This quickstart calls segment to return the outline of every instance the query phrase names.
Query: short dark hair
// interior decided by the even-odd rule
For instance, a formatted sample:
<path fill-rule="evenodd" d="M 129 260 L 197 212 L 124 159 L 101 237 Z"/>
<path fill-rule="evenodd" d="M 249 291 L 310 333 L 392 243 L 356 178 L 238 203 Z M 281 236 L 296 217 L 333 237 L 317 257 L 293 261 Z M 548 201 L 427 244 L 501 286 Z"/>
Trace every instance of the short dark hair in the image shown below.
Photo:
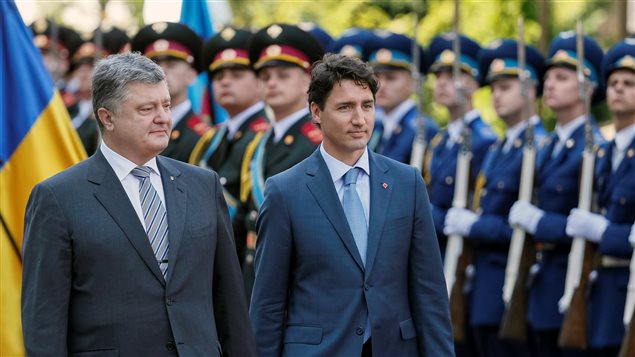
<path fill-rule="evenodd" d="M 324 109 L 324 105 L 335 84 L 345 80 L 352 80 L 357 86 L 368 87 L 371 91 L 374 99 L 379 88 L 379 84 L 375 76 L 371 67 L 358 58 L 345 56 L 338 54 L 326 54 L 323 58 L 315 63 L 311 75 L 311 80 L 308 92 L 308 100 L 309 104 L 315 102 L 322 111 Z"/>

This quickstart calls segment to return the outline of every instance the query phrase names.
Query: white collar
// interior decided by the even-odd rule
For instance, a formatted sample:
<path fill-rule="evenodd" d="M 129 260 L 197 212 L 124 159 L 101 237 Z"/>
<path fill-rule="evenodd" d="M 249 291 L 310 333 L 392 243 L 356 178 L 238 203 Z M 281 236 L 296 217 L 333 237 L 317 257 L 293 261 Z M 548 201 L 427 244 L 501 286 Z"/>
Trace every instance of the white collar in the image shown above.
<path fill-rule="evenodd" d="M 561 126 L 562 125 L 556 124 L 555 131 L 558 137 L 558 140 L 562 143 L 569 139 L 573 132 L 579 127 L 584 124 L 585 120 L 585 115 L 582 115 L 566 124 Z"/>
<path fill-rule="evenodd" d="M 614 139 L 616 147 L 621 153 L 629 146 L 635 137 L 635 124 L 632 124 L 616 133 Z"/>
<path fill-rule="evenodd" d="M 366 174 L 370 176 L 369 162 L 369 158 L 368 149 L 364 150 L 363 154 L 353 166 L 349 166 L 349 165 L 342 162 L 335 158 L 327 152 L 322 144 L 320 144 L 320 151 L 327 166 L 333 182 L 341 179 L 351 168 L 358 167 L 362 169 Z"/>
<path fill-rule="evenodd" d="M 247 119 L 260 110 L 264 109 L 264 104 L 262 101 L 258 101 L 258 102 L 249 107 L 227 121 L 228 134 L 229 138 L 233 138 L 235 134 L 239 129 L 247 120 Z"/>
<path fill-rule="evenodd" d="M 305 116 L 309 114 L 309 108 L 305 107 L 278 121 L 273 121 L 272 125 L 274 133 L 274 142 L 278 142 L 293 125 L 298 121 Z"/>
<path fill-rule="evenodd" d="M 506 130 L 505 135 L 507 143 L 510 143 L 516 140 L 522 132 L 522 131 L 526 129 L 527 125 L 527 120 L 523 120 L 511 127 Z M 530 123 L 535 126 L 540 122 L 540 118 L 536 115 L 534 115 L 529 118 Z"/>
<path fill-rule="evenodd" d="M 176 127 L 176 126 L 190 110 L 192 108 L 192 104 L 190 100 L 189 99 L 179 104 L 171 107 L 170 112 L 170 116 L 172 119 L 172 128 Z"/>
<path fill-rule="evenodd" d="M 391 112 L 384 111 L 385 115 L 383 117 L 384 125 L 388 122 L 395 126 L 402 117 L 415 106 L 414 100 L 408 99 L 396 106 Z"/>
<path fill-rule="evenodd" d="M 100 149 L 107 161 L 113 169 L 115 173 L 120 181 L 124 179 L 132 170 L 138 166 L 138 165 L 116 152 L 109 148 L 103 140 L 100 145 Z M 157 165 L 156 156 L 141 166 L 146 166 L 151 168 L 156 174 L 160 176 L 160 172 Z"/>

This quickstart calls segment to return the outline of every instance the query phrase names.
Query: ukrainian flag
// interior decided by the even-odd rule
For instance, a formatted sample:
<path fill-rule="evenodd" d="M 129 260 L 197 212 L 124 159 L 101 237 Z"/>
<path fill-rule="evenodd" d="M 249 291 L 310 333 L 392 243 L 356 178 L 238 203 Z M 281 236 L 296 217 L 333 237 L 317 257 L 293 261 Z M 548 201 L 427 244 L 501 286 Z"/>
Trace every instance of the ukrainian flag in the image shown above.
<path fill-rule="evenodd" d="M 0 356 L 24 355 L 20 313 L 21 271 L 21 249 L 25 208 L 31 190 L 36 184 L 54 174 L 86 158 L 86 154 L 71 124 L 69 116 L 49 74 L 45 68 L 40 54 L 33 43 L 31 31 L 24 24 L 13 0 L 1 0 L 0 5 L 0 218 L 1 222 L 0 235 Z"/>

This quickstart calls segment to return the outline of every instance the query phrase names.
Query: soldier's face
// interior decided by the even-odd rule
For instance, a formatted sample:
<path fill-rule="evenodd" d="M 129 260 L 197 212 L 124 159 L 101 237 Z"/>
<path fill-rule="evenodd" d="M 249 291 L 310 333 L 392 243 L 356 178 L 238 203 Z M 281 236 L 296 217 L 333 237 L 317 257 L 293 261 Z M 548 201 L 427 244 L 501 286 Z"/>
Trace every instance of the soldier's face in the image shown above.
<path fill-rule="evenodd" d="M 619 116 L 635 116 L 635 72 L 627 70 L 617 70 L 610 74 L 608 79 L 606 96 L 607 100 L 607 104 L 611 112 Z"/>
<path fill-rule="evenodd" d="M 151 85 L 140 83 L 132 83 L 127 86 L 127 99 L 121 104 L 118 112 L 114 112 L 109 108 L 98 108 L 99 119 L 104 126 L 104 140 L 108 146 L 121 155 L 139 165 L 143 164 L 160 153 L 167 147 L 169 141 L 171 128 L 170 109 L 171 101 L 166 82 Z"/>
<path fill-rule="evenodd" d="M 72 76 L 72 80 L 76 80 L 78 85 L 78 90 L 85 93 L 90 91 L 92 86 L 93 70 L 93 64 L 82 64 L 74 70 Z"/>
<path fill-rule="evenodd" d="M 311 103 L 311 112 L 314 121 L 320 125 L 323 135 L 323 144 L 326 151 L 341 161 L 351 164 L 359 158 L 365 149 L 373 130 L 375 109 L 373 96 L 369 87 L 358 86 L 353 80 L 345 80 L 335 83 L 331 92 L 324 104 L 324 108 L 320 109 L 316 103 Z M 354 158 L 352 163 L 345 158 Z"/>
<path fill-rule="evenodd" d="M 545 104 L 553 110 L 557 112 L 563 110 L 565 110 L 583 103 L 579 97 L 578 84 L 576 72 L 570 69 L 561 67 L 553 67 L 548 69 L 544 78 L 544 83 L 543 100 Z"/>
<path fill-rule="evenodd" d="M 523 104 L 523 99 L 521 93 L 521 89 L 520 80 L 516 78 L 502 78 L 491 83 L 492 100 L 494 108 L 499 117 L 503 119 L 508 125 L 513 124 L 510 121 L 517 118 L 521 115 Z"/>
<path fill-rule="evenodd" d="M 197 75 L 196 71 L 185 61 L 177 59 L 167 59 L 156 62 L 161 66 L 165 73 L 171 97 L 175 104 L 178 104 L 187 98 L 187 90 L 189 85 L 193 83 Z"/>
<path fill-rule="evenodd" d="M 246 109 L 260 100 L 260 84 L 254 72 L 248 69 L 226 68 L 213 73 L 212 81 L 215 101 L 221 106 L 228 111 L 231 116 L 235 115 Z"/>
<path fill-rule="evenodd" d="M 310 81 L 310 77 L 305 71 L 298 67 L 275 66 L 261 69 L 258 73 L 258 77 L 262 84 L 262 95 L 265 102 L 276 112 L 284 112 L 287 108 L 300 106 L 307 101 L 307 93 Z"/>
<path fill-rule="evenodd" d="M 453 76 L 450 71 L 442 71 L 435 74 L 436 80 L 434 86 L 433 94 L 435 101 L 441 105 L 449 108 L 457 105 L 454 85 Z M 461 84 L 465 90 L 467 96 L 466 100 L 470 100 L 472 94 L 478 87 L 478 85 L 472 77 L 464 73 L 461 73 Z"/>
<path fill-rule="evenodd" d="M 380 83 L 380 87 L 376 95 L 377 105 L 382 108 L 387 112 L 391 111 L 400 104 L 407 99 L 414 93 L 415 87 L 415 82 L 410 72 L 403 70 L 396 70 L 392 71 L 389 71 L 377 73 L 376 76 Z"/>

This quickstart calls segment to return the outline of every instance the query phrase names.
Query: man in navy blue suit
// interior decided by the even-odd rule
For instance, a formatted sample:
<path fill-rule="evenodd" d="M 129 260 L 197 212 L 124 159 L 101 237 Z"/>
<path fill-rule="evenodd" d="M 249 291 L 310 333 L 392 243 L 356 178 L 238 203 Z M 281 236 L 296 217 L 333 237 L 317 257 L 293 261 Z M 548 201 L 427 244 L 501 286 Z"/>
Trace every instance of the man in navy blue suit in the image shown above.
<path fill-rule="evenodd" d="M 258 220 L 258 237 L 255 262 L 256 276 L 250 311 L 253 329 L 257 338 L 258 355 L 264 356 L 454 356 L 447 293 L 443 276 L 441 258 L 432 220 L 428 198 L 420 171 L 369 151 L 367 144 L 373 129 L 377 83 L 371 69 L 359 59 L 338 55 L 327 55 L 313 69 L 309 95 L 312 118 L 323 132 L 323 143 L 311 156 L 290 169 L 266 180 L 264 200 Z"/>
<path fill-rule="evenodd" d="M 607 87 L 606 94 L 608 107 L 612 114 L 616 133 L 613 140 L 605 144 L 598 150 L 595 177 L 600 211 L 596 213 L 573 209 L 567 220 L 566 233 L 571 236 L 578 236 L 597 244 L 601 259 L 593 289 L 588 298 L 588 316 L 589 356 L 614 356 L 618 354 L 624 331 L 623 318 L 632 249 L 629 243 L 628 237 L 635 218 L 635 39 L 625 39 L 609 50 L 602 63 L 602 71 Z"/>

